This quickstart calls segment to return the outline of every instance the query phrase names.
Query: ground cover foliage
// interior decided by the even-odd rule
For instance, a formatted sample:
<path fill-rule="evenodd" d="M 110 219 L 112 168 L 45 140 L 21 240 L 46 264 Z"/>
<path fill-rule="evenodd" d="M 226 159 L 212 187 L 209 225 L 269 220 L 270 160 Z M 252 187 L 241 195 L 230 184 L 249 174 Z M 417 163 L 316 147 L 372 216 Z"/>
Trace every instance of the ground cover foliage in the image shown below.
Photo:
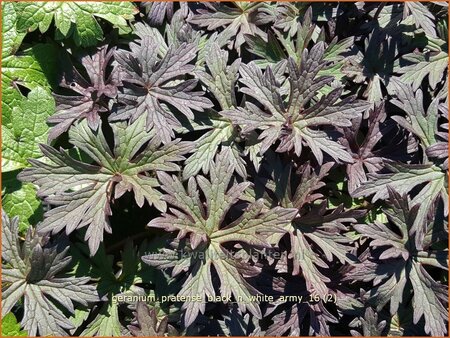
<path fill-rule="evenodd" d="M 447 335 L 448 301 L 448 27 L 447 2 L 374 3 L 238 2 L 208 3 L 188 2 L 2 2 L 2 335 L 141 336 L 172 335 L 354 335 Z"/>

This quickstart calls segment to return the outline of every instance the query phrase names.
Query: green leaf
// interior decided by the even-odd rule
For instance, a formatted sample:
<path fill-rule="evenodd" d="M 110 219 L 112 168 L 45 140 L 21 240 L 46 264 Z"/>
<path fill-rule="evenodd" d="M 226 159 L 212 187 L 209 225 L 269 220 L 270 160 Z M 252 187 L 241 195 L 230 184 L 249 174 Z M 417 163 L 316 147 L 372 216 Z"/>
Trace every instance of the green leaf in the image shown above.
<path fill-rule="evenodd" d="M 23 97 L 18 88 L 18 84 L 31 90 L 40 87 L 48 91 L 56 85 L 58 76 L 58 68 L 63 56 L 59 47 L 51 43 L 44 44 L 36 44 L 31 48 L 25 50 L 19 55 L 10 55 L 2 58 L 2 124 L 12 128 L 12 114 L 13 108 L 19 105 Z"/>
<path fill-rule="evenodd" d="M 273 5 L 268 3 L 234 2 L 228 4 L 222 3 L 205 3 L 206 9 L 199 9 L 196 14 L 191 17 L 189 22 L 204 27 L 208 30 L 213 30 L 219 27 L 227 27 L 217 35 L 217 40 L 220 46 L 223 46 L 229 42 L 230 47 L 240 50 L 241 45 L 245 43 L 245 34 L 260 36 L 267 41 L 267 34 L 261 29 L 258 26 L 268 22 L 272 19 L 268 16 L 264 17 L 263 11 L 270 11 Z"/>
<path fill-rule="evenodd" d="M 25 32 L 18 32 L 16 29 L 16 24 L 17 16 L 15 8 L 15 4 L 11 2 L 3 2 L 2 5 L 2 59 L 10 55 L 15 54 L 19 47 L 22 41 L 26 34 Z"/>
<path fill-rule="evenodd" d="M 27 98 L 22 100 L 19 105 L 14 107 L 8 125 L 2 125 L 2 172 L 7 172 L 23 168 L 29 166 L 28 159 L 33 158 L 40 158 L 42 155 L 39 149 L 39 143 L 46 143 L 47 135 L 49 129 L 46 123 L 48 117 L 54 113 L 55 106 L 54 99 L 47 91 L 40 87 L 37 87 L 29 93 Z"/>
<path fill-rule="evenodd" d="M 33 31 L 37 29 L 42 33 L 46 32 L 49 28 L 53 19 L 56 27 L 61 35 L 66 38 L 73 36 L 76 45 L 85 47 L 95 45 L 99 41 L 103 39 L 103 32 L 96 18 L 101 18 L 110 22 L 113 26 L 123 30 L 127 28 L 127 20 L 131 20 L 138 11 L 133 4 L 129 2 L 39 2 L 37 3 L 17 3 L 16 8 L 18 13 L 17 28 L 20 31 Z"/>
<path fill-rule="evenodd" d="M 397 95 L 398 99 L 393 99 L 391 102 L 401 109 L 407 114 L 408 120 L 400 116 L 393 116 L 392 118 L 401 126 L 417 136 L 420 140 L 424 148 L 426 148 L 436 143 L 436 134 L 438 131 L 438 100 L 436 99 L 430 103 L 426 112 L 425 111 L 423 105 L 423 92 L 419 89 L 414 93 L 410 86 L 404 86 L 399 89 Z"/>
<path fill-rule="evenodd" d="M 2 327 L 2 335 L 3 337 L 16 336 L 28 336 L 27 332 L 23 330 L 22 331 L 19 323 L 18 325 L 16 318 L 12 312 L 9 312 L 9 313 L 2 317 L 1 325 Z"/>
<path fill-rule="evenodd" d="M 36 195 L 36 189 L 32 184 L 19 182 L 16 178 L 16 172 L 11 172 L 2 174 L 2 206 L 7 214 L 12 217 L 19 216 L 19 232 L 22 233 L 28 229 L 32 224 L 36 224 L 43 219 L 43 208 L 40 200 Z"/>
<path fill-rule="evenodd" d="M 121 330 L 122 328 L 119 320 L 118 307 L 111 302 L 105 304 L 101 307 L 100 311 L 93 321 L 89 323 L 85 330 L 81 334 L 81 336 L 97 336 L 106 337 L 111 336 L 116 337 L 121 336 Z"/>

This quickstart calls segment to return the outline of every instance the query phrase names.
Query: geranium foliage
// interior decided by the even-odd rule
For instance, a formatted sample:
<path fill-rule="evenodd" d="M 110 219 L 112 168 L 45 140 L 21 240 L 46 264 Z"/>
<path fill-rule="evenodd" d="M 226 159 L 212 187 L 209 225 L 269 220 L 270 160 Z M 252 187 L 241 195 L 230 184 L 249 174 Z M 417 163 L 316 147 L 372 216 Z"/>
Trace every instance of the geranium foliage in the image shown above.
<path fill-rule="evenodd" d="M 2 2 L 2 336 L 10 336 L 371 336 L 447 336 L 448 323 L 448 6 L 445 2 L 188 2 L 93 2 Z"/>

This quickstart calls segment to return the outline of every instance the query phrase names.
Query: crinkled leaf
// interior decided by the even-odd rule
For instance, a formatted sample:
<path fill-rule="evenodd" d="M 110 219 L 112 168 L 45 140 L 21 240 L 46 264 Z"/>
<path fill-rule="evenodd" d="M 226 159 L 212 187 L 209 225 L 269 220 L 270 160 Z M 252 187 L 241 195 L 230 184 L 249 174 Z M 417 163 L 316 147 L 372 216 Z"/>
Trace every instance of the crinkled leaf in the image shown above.
<path fill-rule="evenodd" d="M 53 114 L 55 107 L 54 100 L 47 91 L 40 87 L 37 87 L 29 93 L 27 98 L 20 101 L 19 105 L 13 107 L 9 125 L 2 125 L 2 172 L 6 172 L 24 168 L 29 166 L 28 159 L 35 158 L 40 158 L 42 155 L 37 144 L 46 142 L 49 127 L 46 123 L 48 117 Z"/>
<path fill-rule="evenodd" d="M 18 324 L 16 318 L 12 312 L 11 312 L 2 317 L 1 325 L 2 327 L 2 336 L 6 337 L 15 336 L 28 336 L 27 332 L 23 330 L 22 331 L 19 322 Z"/>
<path fill-rule="evenodd" d="M 26 34 L 25 32 L 18 32 L 16 28 L 17 15 L 14 3 L 2 3 L 2 59 L 10 55 L 15 54 L 19 47 L 22 41 Z"/>
<path fill-rule="evenodd" d="M 31 184 L 18 181 L 16 177 L 17 172 L 13 172 L 9 173 L 3 173 L 2 178 L 2 206 L 6 213 L 12 217 L 19 216 L 19 232 L 22 233 L 26 231 L 30 226 L 37 223 L 42 220 L 43 214 L 43 208 L 40 200 L 36 194 L 36 187 Z"/>
<path fill-rule="evenodd" d="M 53 20 L 58 32 L 65 37 L 72 37 L 77 45 L 85 47 L 95 45 L 99 40 L 103 39 L 103 32 L 97 18 L 103 19 L 122 29 L 127 26 L 127 20 L 132 20 L 137 11 L 133 4 L 129 2 L 82 2 L 78 3 L 66 2 L 40 2 L 38 3 L 16 3 L 16 9 L 19 14 L 17 21 L 17 29 L 20 31 L 33 31 L 37 29 L 42 33 L 48 30 Z"/>

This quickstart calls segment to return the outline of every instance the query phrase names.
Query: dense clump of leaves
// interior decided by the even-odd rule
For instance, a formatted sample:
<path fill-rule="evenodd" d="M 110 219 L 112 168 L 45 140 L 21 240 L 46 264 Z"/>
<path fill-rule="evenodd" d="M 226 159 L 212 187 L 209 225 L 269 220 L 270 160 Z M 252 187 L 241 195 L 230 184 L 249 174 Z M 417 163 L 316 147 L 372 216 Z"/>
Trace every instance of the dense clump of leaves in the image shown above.
<path fill-rule="evenodd" d="M 57 112 L 48 119 L 48 122 L 56 124 L 49 133 L 49 140 L 52 140 L 65 132 L 74 121 L 85 118 L 88 122 L 89 127 L 95 131 L 99 128 L 101 118 L 100 114 L 108 111 L 109 101 L 117 96 L 117 87 L 120 83 L 120 76 L 117 69 L 107 76 L 107 68 L 112 56 L 114 49 L 107 51 L 107 46 L 102 46 L 94 56 L 86 55 L 81 57 L 81 62 L 85 69 L 90 79 L 90 83 L 74 68 L 66 74 L 60 84 L 61 87 L 70 89 L 81 95 L 73 96 L 69 96 L 54 94 L 57 104 L 56 108 Z"/>
<path fill-rule="evenodd" d="M 445 330 L 444 324 L 447 313 L 444 304 L 447 298 L 445 287 L 436 282 L 426 271 L 423 264 L 437 267 L 443 269 L 448 269 L 445 251 L 432 250 L 432 237 L 413 230 L 413 226 L 418 216 L 419 204 L 410 208 L 406 195 L 402 196 L 389 186 L 391 210 L 383 210 L 389 219 L 400 231 L 400 236 L 385 225 L 375 220 L 373 224 L 364 225 L 360 224 L 354 226 L 362 235 L 372 239 L 371 244 L 373 248 L 382 247 L 389 247 L 375 258 L 370 256 L 356 267 L 357 275 L 355 279 L 376 280 L 377 286 L 370 291 L 370 296 L 376 300 L 376 308 L 381 309 L 389 300 L 391 314 L 396 314 L 400 302 L 404 302 L 403 297 L 411 297 L 410 292 L 405 292 L 405 287 L 412 288 L 413 321 L 415 325 L 423 315 L 425 319 L 425 332 L 433 336 L 438 335 Z M 438 221 L 433 213 L 429 213 L 425 223 L 430 223 Z M 372 264 L 376 259 L 378 260 L 378 264 Z"/>
<path fill-rule="evenodd" d="M 91 278 L 87 277 L 57 277 L 70 262 L 70 257 L 65 256 L 69 248 L 65 245 L 53 245 L 48 242 L 48 237 L 39 237 L 33 229 L 29 228 L 23 245 L 19 244 L 18 231 L 18 218 L 11 219 L 2 211 L 2 258 L 4 262 L 2 276 L 2 315 L 6 315 L 23 296 L 24 314 L 21 324 L 32 337 L 38 332 L 42 335 L 59 334 L 65 334 L 64 329 L 74 328 L 72 324 L 60 308 L 56 305 L 55 301 L 63 306 L 69 312 L 74 312 L 74 301 L 84 305 L 99 300 L 95 287 L 87 284 Z"/>
<path fill-rule="evenodd" d="M 163 262 L 164 268 L 177 266 L 172 275 L 177 275 L 182 271 L 188 269 L 192 271 L 181 288 L 180 295 L 199 294 L 214 297 L 216 293 L 212 279 L 212 268 L 214 268 L 220 280 L 220 296 L 229 298 L 232 294 L 236 299 L 243 297 L 238 303 L 241 311 L 248 309 L 256 316 L 261 317 L 260 309 L 250 301 L 251 295 L 258 292 L 244 280 L 243 275 L 248 274 L 251 268 L 243 266 L 239 259 L 235 259 L 223 246 L 230 242 L 240 242 L 256 246 L 267 246 L 267 234 L 278 231 L 295 216 L 297 210 L 278 207 L 271 209 L 266 212 L 262 211 L 263 201 L 259 200 L 248 206 L 240 217 L 229 224 L 224 223 L 226 215 L 241 196 L 250 183 L 246 182 L 234 184 L 228 189 L 233 172 L 230 165 L 225 165 L 225 158 L 223 154 L 216 159 L 214 167 L 210 172 L 211 182 L 201 176 L 189 179 L 187 192 L 179 180 L 164 173 L 160 174 L 159 179 L 163 185 L 163 189 L 169 194 L 162 196 L 164 200 L 181 210 L 172 209 L 173 215 L 167 214 L 160 218 L 153 219 L 148 226 L 162 228 L 168 231 L 180 231 L 176 239 L 182 239 L 188 236 L 189 242 L 186 248 L 181 247 L 182 251 L 189 250 L 193 255 L 179 261 L 172 259 L 172 262 Z M 205 305 L 200 302 L 186 302 L 183 306 L 186 311 L 187 316 L 185 320 L 186 325 L 190 325 L 199 311 L 204 313 Z M 144 256 L 143 261 L 160 267 L 161 261 L 159 254 Z M 206 199 L 206 210 L 201 202 L 197 185 L 200 187 Z"/>
<path fill-rule="evenodd" d="M 5 2 L 2 11 L 2 335 L 115 336 L 248 336 L 447 335 L 448 303 L 448 6 L 445 2 L 375 3 L 237 2 L 215 3 L 187 2 L 38 2 Z"/>
<path fill-rule="evenodd" d="M 180 169 L 174 162 L 184 159 L 182 155 L 189 150 L 190 145 L 177 140 L 160 147 L 150 141 L 152 134 L 145 132 L 144 118 L 141 118 L 131 125 L 117 124 L 113 127 L 114 141 L 114 151 L 111 150 L 102 131 L 92 133 L 85 119 L 69 132 L 72 144 L 87 154 L 97 164 L 90 164 L 73 159 L 64 149 L 57 150 L 47 145 L 41 145 L 42 152 L 49 159 L 50 163 L 30 160 L 33 166 L 20 173 L 19 178 L 32 182 L 39 186 L 38 196 L 46 197 L 46 201 L 59 206 L 48 211 L 45 219 L 38 227 L 38 231 L 45 233 L 51 231 L 55 233 L 65 227 L 67 235 L 78 228 L 88 226 L 85 236 L 92 254 L 96 252 L 103 238 L 103 231 L 112 232 L 108 218 L 112 213 L 110 203 L 132 189 L 138 206 L 143 206 L 145 201 L 163 211 L 166 209 L 166 204 L 160 200 L 160 192 L 154 189 L 159 184 L 157 180 L 146 175 L 147 171 L 164 170 L 168 171 Z M 141 153 L 139 149 L 146 145 Z M 67 192 L 68 188 L 75 191 Z M 65 183 L 60 185 L 54 182 Z"/>

